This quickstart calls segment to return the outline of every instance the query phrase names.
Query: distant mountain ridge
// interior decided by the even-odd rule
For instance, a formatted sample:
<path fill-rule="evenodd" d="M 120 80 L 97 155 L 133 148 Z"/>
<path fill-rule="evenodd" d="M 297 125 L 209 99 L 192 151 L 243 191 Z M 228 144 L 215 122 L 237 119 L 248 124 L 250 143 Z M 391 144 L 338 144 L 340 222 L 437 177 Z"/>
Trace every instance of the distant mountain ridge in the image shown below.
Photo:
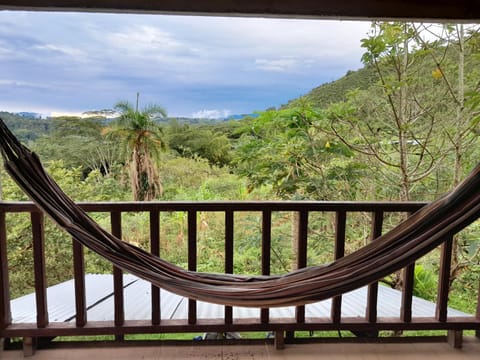
<path fill-rule="evenodd" d="M 296 106 L 300 100 L 306 100 L 311 103 L 313 107 L 326 108 L 329 104 L 345 100 L 348 92 L 355 89 L 367 89 L 376 82 L 378 81 L 378 74 L 372 66 L 366 66 L 360 69 L 348 71 L 344 76 L 334 81 L 320 85 L 301 97 L 290 100 L 287 104 L 279 106 L 279 108 L 288 108 Z M 0 111 L 2 118 L 6 117 L 10 127 L 14 129 L 24 129 L 24 139 L 31 140 L 48 131 L 50 123 L 51 117 L 46 117 L 41 114 L 33 112 L 18 112 L 14 114 Z M 174 119 L 182 123 L 195 124 L 212 124 L 225 121 L 237 121 L 248 117 L 255 118 L 259 114 L 252 113 L 248 114 L 235 114 L 216 119 L 208 118 L 168 117 L 160 121 L 165 124 Z M 105 117 L 107 122 L 113 120 L 117 115 L 115 111 L 111 109 L 104 109 L 100 110 L 88 111 L 81 113 L 85 117 Z M 30 120 L 37 120 L 41 123 L 35 123 Z M 29 129 L 25 131 L 25 127 Z"/>
<path fill-rule="evenodd" d="M 288 108 L 296 106 L 300 100 L 306 100 L 311 103 L 314 107 L 324 108 L 331 104 L 345 100 L 348 92 L 355 89 L 359 89 L 363 90 L 367 89 L 380 79 L 376 71 L 372 66 L 366 66 L 355 71 L 350 70 L 342 77 L 337 80 L 323 84 L 313 89 L 306 94 L 298 98 L 290 100 L 286 105 L 282 106 L 282 108 Z"/>

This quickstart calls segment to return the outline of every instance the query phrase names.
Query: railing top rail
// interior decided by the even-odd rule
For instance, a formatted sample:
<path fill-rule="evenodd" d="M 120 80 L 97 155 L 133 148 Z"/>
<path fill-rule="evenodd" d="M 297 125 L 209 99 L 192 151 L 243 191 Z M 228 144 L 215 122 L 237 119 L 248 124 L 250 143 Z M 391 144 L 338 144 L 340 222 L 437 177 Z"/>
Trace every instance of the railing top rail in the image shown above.
<path fill-rule="evenodd" d="M 94 212 L 104 212 L 117 211 L 124 212 L 161 211 L 276 211 L 334 211 L 367 212 L 381 211 L 390 212 L 412 212 L 417 210 L 427 204 L 426 202 L 372 201 L 259 201 L 163 201 L 141 202 L 127 202 L 124 201 L 120 202 L 77 202 L 85 211 Z M 33 202 L 25 201 L 0 201 L 0 211 L 7 212 L 34 212 L 39 210 Z"/>

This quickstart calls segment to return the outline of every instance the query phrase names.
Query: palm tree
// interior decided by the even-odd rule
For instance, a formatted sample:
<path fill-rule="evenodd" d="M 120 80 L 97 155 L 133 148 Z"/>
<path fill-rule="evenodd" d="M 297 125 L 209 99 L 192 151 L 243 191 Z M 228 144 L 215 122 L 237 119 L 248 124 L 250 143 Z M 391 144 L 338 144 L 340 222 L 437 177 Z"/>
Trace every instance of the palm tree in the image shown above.
<path fill-rule="evenodd" d="M 161 128 L 155 120 L 166 117 L 166 111 L 163 107 L 156 105 L 149 105 L 138 111 L 138 101 L 139 95 L 137 92 L 137 100 L 135 108 L 128 102 L 122 101 L 116 104 L 114 108 L 120 113 L 118 120 L 109 127 L 105 128 L 104 134 L 118 139 L 126 160 L 126 166 L 128 167 L 131 186 L 134 199 L 140 201 L 153 199 L 162 192 L 161 183 L 156 164 L 160 151 L 166 147 L 162 137 L 163 133 Z"/>

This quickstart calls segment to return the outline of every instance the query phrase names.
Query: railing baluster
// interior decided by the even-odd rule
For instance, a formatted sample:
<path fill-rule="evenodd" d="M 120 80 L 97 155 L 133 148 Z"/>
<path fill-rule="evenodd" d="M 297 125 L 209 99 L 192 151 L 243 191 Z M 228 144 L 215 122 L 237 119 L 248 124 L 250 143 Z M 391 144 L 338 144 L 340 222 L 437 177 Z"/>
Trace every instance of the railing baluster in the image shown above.
<path fill-rule="evenodd" d="M 31 212 L 31 216 L 33 241 L 34 270 L 35 280 L 35 291 L 37 315 L 37 325 L 39 328 L 43 328 L 47 326 L 49 321 L 48 319 L 47 296 L 46 288 L 47 288 L 45 268 L 45 244 L 44 221 L 44 217 L 43 213 L 37 211 Z"/>
<path fill-rule="evenodd" d="M 298 231 L 297 254 L 297 269 L 303 268 L 307 266 L 307 253 L 308 231 L 308 216 L 309 214 L 307 210 L 301 210 L 299 213 L 298 223 L 297 226 Z M 296 323 L 305 323 L 305 306 L 296 306 Z"/>
<path fill-rule="evenodd" d="M 437 299 L 436 308 L 436 319 L 440 322 L 447 322 L 447 312 L 449 291 L 450 277 L 451 264 L 453 243 L 453 237 L 450 236 L 441 246 L 440 264 L 439 277 L 439 283 Z"/>
<path fill-rule="evenodd" d="M 12 320 L 11 314 L 10 301 L 10 293 L 9 276 L 8 267 L 7 244 L 6 217 L 5 212 L 1 211 L 0 214 L 0 329 L 3 329 L 10 325 Z"/>
<path fill-rule="evenodd" d="M 233 274 L 234 266 L 234 213 L 230 210 L 226 210 L 225 213 L 225 273 Z M 230 324 L 233 322 L 233 308 L 230 306 L 225 306 L 224 315 L 224 319 L 225 323 Z"/>
<path fill-rule="evenodd" d="M 366 320 L 373 323 L 377 321 L 377 314 L 378 292 L 378 282 L 374 282 L 368 286 L 367 302 L 366 316 Z M 379 210 L 373 213 L 371 228 L 371 241 L 373 241 L 382 234 L 383 218 L 383 211 Z"/>
<path fill-rule="evenodd" d="M 72 240 L 73 257 L 74 275 L 75 301 L 76 309 L 76 326 L 81 327 L 85 326 L 87 321 L 86 301 L 85 278 L 84 253 L 84 249 L 83 245 L 73 239 Z"/>
<path fill-rule="evenodd" d="M 402 321 L 407 322 L 411 322 L 412 318 L 412 303 L 413 299 L 414 279 L 415 263 L 409 265 L 403 269 L 402 278 L 402 296 L 401 303 L 402 303 L 400 311 L 400 317 Z"/>
<path fill-rule="evenodd" d="M 415 262 L 403 268 L 402 275 L 402 293 L 400 315 L 400 319 L 404 322 L 411 322 L 412 318 L 412 304 L 413 298 L 414 280 Z"/>
<path fill-rule="evenodd" d="M 337 260 L 343 257 L 345 252 L 346 223 L 346 211 L 342 210 L 336 212 L 335 225 L 335 240 L 334 255 L 334 259 Z M 340 323 L 341 319 L 342 296 L 340 295 L 332 298 L 331 317 L 332 322 L 336 323 Z"/>
<path fill-rule="evenodd" d="M 262 234 L 261 255 L 261 259 L 262 275 L 270 275 L 271 249 L 271 221 L 272 215 L 271 210 L 263 210 L 262 215 Z M 261 323 L 269 323 L 269 308 L 262 308 L 260 316 L 261 316 Z"/>
<path fill-rule="evenodd" d="M 188 213 L 188 270 L 192 271 L 196 271 L 197 267 L 197 212 L 191 209 Z M 188 324 L 195 324 L 197 321 L 197 305 L 195 300 L 189 298 L 188 305 Z"/>
<path fill-rule="evenodd" d="M 150 210 L 149 216 L 150 218 L 150 250 L 153 255 L 160 256 L 160 215 L 159 210 Z M 160 293 L 160 288 L 152 284 L 151 287 L 151 310 L 152 324 L 156 325 L 160 324 L 161 320 Z"/>
<path fill-rule="evenodd" d="M 73 263 L 77 317 L 76 324 L 57 323 L 53 326 L 49 326 L 46 288 L 45 247 L 48 243 L 44 231 L 43 215 L 30 203 L 18 203 L 0 202 L 0 336 L 8 338 L 18 336 L 34 344 L 37 336 L 90 335 L 98 333 L 97 325 L 88 326 L 85 299 L 84 247 L 74 242 L 73 247 Z M 310 212 L 315 211 L 335 212 L 335 260 L 344 256 L 345 248 L 346 217 L 352 212 L 372 212 L 372 240 L 381 234 L 385 213 L 395 211 L 401 212 L 417 210 L 417 204 L 398 205 L 364 204 L 308 204 L 276 203 L 208 204 L 158 203 L 150 205 L 130 203 L 120 204 L 81 204 L 89 211 L 100 211 L 111 215 L 112 234 L 121 237 L 121 218 L 124 212 L 148 211 L 150 218 L 151 253 L 158 254 L 160 250 L 160 223 L 162 211 L 182 211 L 188 215 L 188 269 L 196 272 L 198 247 L 197 240 L 197 216 L 200 211 L 222 211 L 225 216 L 225 273 L 234 273 L 234 245 L 235 215 L 237 211 L 249 211 L 261 215 L 262 238 L 261 273 L 267 275 L 271 273 L 272 220 L 276 211 L 298 213 L 297 267 L 305 267 L 307 260 L 308 227 Z M 359 326 L 368 334 L 374 334 L 374 329 L 392 326 L 396 329 L 456 329 L 449 331 L 449 338 L 459 342 L 458 337 L 463 326 L 474 329 L 480 318 L 480 291 L 477 297 L 476 314 L 460 322 L 450 319 L 447 313 L 453 239 L 447 234 L 446 242 L 442 245 L 438 297 L 434 316 L 418 322 L 412 322 L 412 296 L 414 281 L 414 262 L 404 268 L 402 276 L 405 287 L 402 291 L 400 316 L 389 318 L 377 324 L 377 283 L 369 287 L 365 317 L 372 324 Z M 7 262 L 10 258 L 7 252 L 8 236 L 5 221 L 9 219 L 7 213 L 27 213 L 31 217 L 35 278 L 35 288 L 37 299 L 37 324 L 9 324 L 13 321 L 10 306 L 10 288 Z M 115 326 L 108 322 L 99 324 L 102 334 L 117 334 L 116 339 L 123 339 L 123 333 L 143 331 L 153 333 L 158 331 L 160 323 L 165 332 L 193 331 L 203 328 L 221 332 L 236 329 L 245 329 L 245 324 L 234 321 L 232 307 L 226 306 L 223 321 L 197 319 L 197 302 L 189 300 L 188 324 L 173 321 L 161 320 L 160 294 L 152 286 L 152 320 L 134 321 L 125 326 L 123 277 L 120 269 L 114 269 Z M 268 309 L 261 309 L 261 322 L 253 320 L 252 331 L 267 331 L 275 327 L 277 344 L 282 345 L 286 329 L 287 336 L 304 327 L 329 330 L 336 329 L 341 324 L 345 329 L 356 330 L 357 322 L 342 318 L 341 313 L 345 303 L 345 296 L 332 299 L 331 320 L 321 319 L 318 323 L 306 318 L 303 307 L 297 307 L 295 322 L 273 322 Z M 308 320 L 308 326 L 301 323 Z M 475 335 L 480 336 L 478 328 Z"/>
<path fill-rule="evenodd" d="M 122 270 L 115 266 L 113 267 L 114 289 L 114 322 L 115 326 L 123 326 L 125 318 L 124 311 L 124 303 L 123 280 L 123 274 Z M 111 211 L 111 227 L 112 233 L 115 237 L 122 238 L 121 211 Z M 124 336 L 116 336 L 116 340 L 122 340 Z"/>
<path fill-rule="evenodd" d="M 476 315 L 476 319 L 480 321 L 480 281 L 479 284 L 477 296 L 477 302 Z M 477 338 L 480 338 L 480 329 L 478 330 L 476 330 L 475 335 Z"/>

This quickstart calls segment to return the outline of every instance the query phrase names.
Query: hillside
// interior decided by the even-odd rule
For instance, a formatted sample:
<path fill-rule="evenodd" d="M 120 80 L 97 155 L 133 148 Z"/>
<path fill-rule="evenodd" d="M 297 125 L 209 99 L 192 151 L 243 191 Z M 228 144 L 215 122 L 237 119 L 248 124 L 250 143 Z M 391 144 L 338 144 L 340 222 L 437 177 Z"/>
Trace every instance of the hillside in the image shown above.
<path fill-rule="evenodd" d="M 300 99 L 302 100 L 306 99 L 315 107 L 324 108 L 330 104 L 344 100 L 348 91 L 355 89 L 367 89 L 379 79 L 374 67 L 368 66 L 355 71 L 348 71 L 346 75 L 337 80 L 323 84 L 315 88 L 305 95 L 297 99 L 290 100 L 283 108 L 293 107 Z"/>
<path fill-rule="evenodd" d="M 31 117 L 27 112 L 23 115 L 9 113 L 0 111 L 0 117 L 6 124 L 22 142 L 32 141 L 45 134 L 48 133 L 51 127 L 51 121 L 48 119 L 44 119 L 36 117 Z"/>

